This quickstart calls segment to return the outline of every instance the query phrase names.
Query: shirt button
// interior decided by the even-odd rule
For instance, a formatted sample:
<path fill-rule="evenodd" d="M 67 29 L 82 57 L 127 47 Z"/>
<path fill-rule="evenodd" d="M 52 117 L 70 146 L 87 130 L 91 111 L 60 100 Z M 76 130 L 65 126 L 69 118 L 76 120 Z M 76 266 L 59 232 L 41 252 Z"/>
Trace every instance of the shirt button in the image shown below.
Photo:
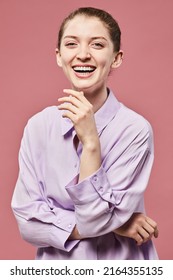
<path fill-rule="evenodd" d="M 60 218 L 57 222 L 59 225 L 61 222 Z"/>
<path fill-rule="evenodd" d="M 70 223 L 68 226 L 69 230 L 72 226 Z"/>
<path fill-rule="evenodd" d="M 96 175 L 94 175 L 93 179 L 96 183 L 98 180 L 98 176 Z"/>
<path fill-rule="evenodd" d="M 102 186 L 99 187 L 99 192 L 103 192 L 103 190 L 104 190 Z"/>
<path fill-rule="evenodd" d="M 74 166 L 76 169 L 78 165 L 76 162 Z"/>

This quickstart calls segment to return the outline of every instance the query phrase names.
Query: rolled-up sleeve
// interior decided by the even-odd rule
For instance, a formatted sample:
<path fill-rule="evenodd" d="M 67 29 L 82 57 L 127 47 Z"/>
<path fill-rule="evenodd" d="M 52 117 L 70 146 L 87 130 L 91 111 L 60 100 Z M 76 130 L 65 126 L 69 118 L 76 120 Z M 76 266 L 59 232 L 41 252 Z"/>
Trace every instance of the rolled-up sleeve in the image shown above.
<path fill-rule="evenodd" d="M 102 235 L 112 231 L 125 223 L 131 216 L 135 212 L 144 212 L 143 195 L 147 186 L 153 162 L 153 149 L 152 132 L 151 128 L 147 126 L 138 133 L 136 134 L 129 132 L 127 137 L 121 139 L 121 146 L 117 144 L 113 146 L 103 162 L 99 170 L 75 186 L 69 185 L 66 188 L 75 205 L 76 222 L 79 231 L 82 236 L 90 236 L 90 237 Z M 125 148 L 122 151 L 123 144 Z"/>
<path fill-rule="evenodd" d="M 37 139 L 38 135 L 44 136 L 41 126 L 35 127 L 29 122 L 24 131 L 24 132 L 19 153 L 19 174 L 12 199 L 12 208 L 18 224 L 21 235 L 26 241 L 38 247 L 47 247 L 51 246 L 62 250 L 69 251 L 79 242 L 77 241 L 69 241 L 68 239 L 76 223 L 74 211 L 69 210 L 58 207 L 53 207 L 50 205 L 43 187 L 43 183 L 39 181 L 37 174 L 38 164 L 40 156 L 41 158 L 40 148 L 40 144 Z M 38 152 L 33 152 L 35 150 Z"/>

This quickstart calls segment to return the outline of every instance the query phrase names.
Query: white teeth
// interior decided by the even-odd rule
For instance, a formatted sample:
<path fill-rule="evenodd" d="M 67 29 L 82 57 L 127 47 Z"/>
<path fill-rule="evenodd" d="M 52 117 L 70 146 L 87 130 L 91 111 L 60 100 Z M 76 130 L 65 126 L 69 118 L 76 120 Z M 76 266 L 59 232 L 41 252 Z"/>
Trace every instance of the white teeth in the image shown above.
<path fill-rule="evenodd" d="M 81 72 L 91 72 L 95 70 L 95 67 L 87 66 L 77 66 L 72 68 L 74 69 L 74 70 L 78 72 L 78 71 Z"/>

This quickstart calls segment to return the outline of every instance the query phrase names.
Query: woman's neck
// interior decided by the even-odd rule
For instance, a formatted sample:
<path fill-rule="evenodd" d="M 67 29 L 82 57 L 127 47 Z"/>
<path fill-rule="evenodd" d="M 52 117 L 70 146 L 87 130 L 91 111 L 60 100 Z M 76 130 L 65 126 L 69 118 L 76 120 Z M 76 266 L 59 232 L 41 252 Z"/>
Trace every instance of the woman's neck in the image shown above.
<path fill-rule="evenodd" d="M 91 98 L 86 97 L 88 100 L 93 106 L 94 113 L 96 112 L 102 107 L 106 100 L 108 96 L 108 91 L 107 89 L 101 93 L 97 94 L 96 93 L 93 97 L 92 95 Z"/>

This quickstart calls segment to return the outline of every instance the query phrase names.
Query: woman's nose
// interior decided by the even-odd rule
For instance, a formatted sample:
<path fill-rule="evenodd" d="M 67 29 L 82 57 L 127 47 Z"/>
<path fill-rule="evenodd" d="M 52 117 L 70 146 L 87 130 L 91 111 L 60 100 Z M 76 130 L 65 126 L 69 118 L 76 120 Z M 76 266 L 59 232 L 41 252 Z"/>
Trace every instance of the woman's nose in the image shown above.
<path fill-rule="evenodd" d="M 78 59 L 83 60 L 90 59 L 91 55 L 90 56 L 89 48 L 85 46 L 81 47 L 83 46 L 81 46 L 78 51 L 77 55 L 76 56 Z"/>

